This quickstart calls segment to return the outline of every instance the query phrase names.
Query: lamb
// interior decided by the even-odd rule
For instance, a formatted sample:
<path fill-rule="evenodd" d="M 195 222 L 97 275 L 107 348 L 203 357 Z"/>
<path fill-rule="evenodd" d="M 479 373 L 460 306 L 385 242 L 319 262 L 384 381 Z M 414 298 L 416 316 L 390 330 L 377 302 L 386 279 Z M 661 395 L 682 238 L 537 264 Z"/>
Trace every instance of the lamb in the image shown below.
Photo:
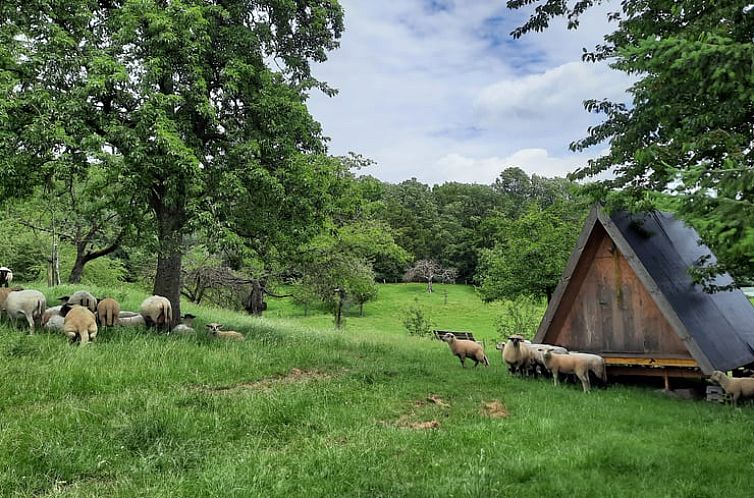
<path fill-rule="evenodd" d="M 55 316 L 61 316 L 60 312 L 62 308 L 62 304 L 54 307 L 47 308 L 43 314 L 41 320 L 41 325 L 46 328 L 47 323 Z"/>
<path fill-rule="evenodd" d="M 30 330 L 30 334 L 34 333 L 35 322 L 40 320 L 46 308 L 46 298 L 42 293 L 36 290 L 23 290 L 10 293 L 5 302 L 6 313 L 15 326 L 16 320 L 22 316 L 27 320 Z"/>
<path fill-rule="evenodd" d="M 101 325 L 104 326 L 111 327 L 118 324 L 119 321 L 120 307 L 119 303 L 115 299 L 109 298 L 101 299 L 97 305 L 97 311 L 96 315 Z"/>
<path fill-rule="evenodd" d="M 502 350 L 502 357 L 504 362 L 508 367 L 510 374 L 521 373 L 528 373 L 534 363 L 534 352 L 525 341 L 523 337 L 519 335 L 511 335 Z"/>
<path fill-rule="evenodd" d="M 71 305 L 79 305 L 83 306 L 87 308 L 94 314 L 97 310 L 97 300 L 91 293 L 82 290 L 74 292 L 70 297 L 61 297 L 60 300 Z"/>
<path fill-rule="evenodd" d="M 715 382 L 721 386 L 727 394 L 731 395 L 734 405 L 737 405 L 738 399 L 742 397 L 745 398 L 754 398 L 754 378 L 749 377 L 741 378 L 734 378 L 728 377 L 723 371 L 714 371 L 710 377 L 710 380 Z"/>
<path fill-rule="evenodd" d="M 182 317 L 183 321 L 182 323 L 175 326 L 172 330 L 173 333 L 183 334 L 187 334 L 194 333 L 193 324 L 193 320 L 195 316 L 187 313 Z"/>
<path fill-rule="evenodd" d="M 79 305 L 75 305 L 65 304 L 61 309 L 60 313 L 64 318 L 63 333 L 67 335 L 72 343 L 76 341 L 77 335 L 80 339 L 82 347 L 90 341 L 95 341 L 98 331 L 95 314 L 89 308 Z"/>
<path fill-rule="evenodd" d="M 219 323 L 214 322 L 206 324 L 206 326 L 212 336 L 229 340 L 238 341 L 244 341 L 245 337 L 240 333 L 236 331 L 222 331 L 223 325 Z"/>
<path fill-rule="evenodd" d="M 476 368 L 481 361 L 487 368 L 489 365 L 489 361 L 483 350 L 482 346 L 474 341 L 457 339 L 453 333 L 447 333 L 442 338 L 443 341 L 447 342 L 453 355 L 457 356 L 460 360 L 463 368 L 465 368 L 465 360 L 467 357 L 471 359 L 475 362 L 475 366 Z"/>
<path fill-rule="evenodd" d="M 545 351 L 543 357 L 546 368 L 552 372 L 555 385 L 559 385 L 559 373 L 575 374 L 581 381 L 584 392 L 588 392 L 591 388 L 589 376 L 590 371 L 604 382 L 607 382 L 606 369 L 604 359 L 598 355 L 582 353 L 576 353 L 560 354 L 549 351 Z"/>
<path fill-rule="evenodd" d="M 158 326 L 162 328 L 169 328 L 173 321 L 172 307 L 170 301 L 165 297 L 157 295 L 153 295 L 143 301 L 140 308 L 140 312 L 147 326 Z"/>
<path fill-rule="evenodd" d="M 12 271 L 8 268 L 3 265 L 0 269 L 0 287 L 7 288 L 9 284 L 13 279 L 13 275 Z"/>
<path fill-rule="evenodd" d="M 144 326 L 146 325 L 144 318 L 141 314 L 132 312 L 125 311 L 121 311 L 119 314 L 118 325 L 123 326 L 129 327 Z"/>

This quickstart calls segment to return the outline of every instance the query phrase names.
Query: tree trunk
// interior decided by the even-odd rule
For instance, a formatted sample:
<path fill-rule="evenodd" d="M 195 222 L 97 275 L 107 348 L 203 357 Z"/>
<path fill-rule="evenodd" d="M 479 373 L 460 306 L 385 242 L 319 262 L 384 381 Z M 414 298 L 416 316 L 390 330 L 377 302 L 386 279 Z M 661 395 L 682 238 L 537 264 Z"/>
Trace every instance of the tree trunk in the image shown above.
<path fill-rule="evenodd" d="M 428 282 L 427 291 L 428 293 L 432 293 L 433 292 L 432 283 L 432 279 L 429 279 Z"/>
<path fill-rule="evenodd" d="M 70 274 L 68 278 L 68 283 L 75 284 L 80 283 L 87 260 L 85 259 L 84 252 L 78 249 L 77 250 L 76 258 Z"/>
<path fill-rule="evenodd" d="M 364 315 L 364 303 L 359 303 L 360 309 L 360 316 L 363 317 Z"/>
<path fill-rule="evenodd" d="M 246 305 L 246 310 L 251 314 L 257 316 L 261 316 L 267 307 L 264 301 L 264 288 L 262 282 L 259 280 L 253 279 L 251 285 L 251 290 Z"/>
<path fill-rule="evenodd" d="M 171 303 L 173 318 L 172 323 L 165 323 L 165 329 L 170 330 L 181 321 L 180 301 L 181 281 L 182 246 L 182 230 L 184 226 L 184 213 L 182 208 L 171 209 L 160 202 L 152 200 L 157 205 L 153 205 L 157 219 L 159 244 L 158 253 L 157 270 L 154 284 L 153 293 L 167 298 Z"/>

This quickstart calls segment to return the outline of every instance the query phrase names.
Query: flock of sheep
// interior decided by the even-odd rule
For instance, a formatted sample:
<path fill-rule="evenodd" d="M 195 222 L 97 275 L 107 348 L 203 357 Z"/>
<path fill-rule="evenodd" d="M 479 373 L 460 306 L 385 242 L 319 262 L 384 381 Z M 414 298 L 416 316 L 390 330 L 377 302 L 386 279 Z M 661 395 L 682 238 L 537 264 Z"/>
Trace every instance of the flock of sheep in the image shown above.
<path fill-rule="evenodd" d="M 182 322 L 170 330 L 170 325 L 173 321 L 172 307 L 169 300 L 162 296 L 154 295 L 146 298 L 141 304 L 139 312 L 121 311 L 119 303 L 113 298 L 95 298 L 90 292 L 82 290 L 60 298 L 61 304 L 48 308 L 46 298 L 40 291 L 31 289 L 0 287 L 0 310 L 11 322 L 14 327 L 19 319 L 25 319 L 32 335 L 37 324 L 46 330 L 63 332 L 72 342 L 80 341 L 81 346 L 95 340 L 100 327 L 122 326 L 127 327 L 141 326 L 157 328 L 180 334 L 193 333 L 193 315 L 185 314 L 182 318 Z M 209 333 L 216 338 L 238 341 L 242 341 L 246 338 L 237 331 L 224 331 L 222 324 L 213 322 L 206 325 Z"/>
<path fill-rule="evenodd" d="M 501 351 L 502 359 L 511 374 L 528 375 L 552 375 L 555 385 L 559 385 L 559 374 L 574 374 L 581 382 L 584 392 L 591 390 L 590 372 L 604 383 L 607 382 L 605 359 L 595 354 L 571 352 L 560 346 L 545 344 L 533 344 L 519 335 L 511 335 L 506 342 L 497 344 L 495 348 Z M 481 344 L 471 340 L 458 339 L 451 333 L 446 333 L 442 339 L 448 344 L 453 355 L 459 358 L 463 367 L 467 358 L 475 362 L 475 368 L 480 363 L 489 367 L 489 361 Z M 709 380 L 719 384 L 736 405 L 739 399 L 754 398 L 754 377 L 733 378 L 720 371 L 714 371 Z"/>

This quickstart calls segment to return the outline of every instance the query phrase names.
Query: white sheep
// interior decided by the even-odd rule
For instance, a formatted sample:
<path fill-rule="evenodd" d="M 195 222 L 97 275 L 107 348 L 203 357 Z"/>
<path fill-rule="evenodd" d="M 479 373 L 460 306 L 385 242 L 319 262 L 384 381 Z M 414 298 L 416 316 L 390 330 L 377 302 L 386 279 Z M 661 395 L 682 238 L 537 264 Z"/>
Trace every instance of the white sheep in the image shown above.
<path fill-rule="evenodd" d="M 710 377 L 711 380 L 719 384 L 724 389 L 727 394 L 731 395 L 734 406 L 737 404 L 739 398 L 754 398 L 754 378 L 749 377 L 735 378 L 728 377 L 723 371 L 714 371 Z"/>
<path fill-rule="evenodd" d="M 446 333 L 441 339 L 448 344 L 452 354 L 458 357 L 461 362 L 463 368 L 465 368 L 465 359 L 468 358 L 472 359 L 475 363 L 476 368 L 480 362 L 484 364 L 485 368 L 489 366 L 489 360 L 485 354 L 482 346 L 475 341 L 458 339 L 451 333 Z"/>
<path fill-rule="evenodd" d="M 175 326 L 172 330 L 173 333 L 182 334 L 189 334 L 194 333 L 193 324 L 194 315 L 187 313 L 182 317 L 182 323 Z"/>
<path fill-rule="evenodd" d="M 79 337 L 81 346 L 86 345 L 90 340 L 95 341 L 98 331 L 95 314 L 89 308 L 82 306 L 65 304 L 61 309 L 60 313 L 64 318 L 63 332 L 68 336 L 71 342 L 75 342 L 77 337 Z"/>
<path fill-rule="evenodd" d="M 42 326 L 47 330 L 54 331 L 63 331 L 64 326 L 65 318 L 59 314 L 54 314 L 47 318 L 47 320 L 43 320 Z"/>
<path fill-rule="evenodd" d="M 60 312 L 62 308 L 62 304 L 54 307 L 47 308 L 43 314 L 41 320 L 41 325 L 47 329 L 46 325 L 54 316 L 60 316 Z"/>
<path fill-rule="evenodd" d="M 543 357 L 546 368 L 552 372 L 555 386 L 559 385 L 559 373 L 574 374 L 581 380 L 584 392 L 588 392 L 591 388 L 589 376 L 590 371 L 604 382 L 607 382 L 606 368 L 604 359 L 598 355 L 582 353 L 576 353 L 560 354 L 549 351 L 545 351 Z"/>
<path fill-rule="evenodd" d="M 67 304 L 74 305 L 78 305 L 83 306 L 87 308 L 93 313 L 95 313 L 97 309 L 97 299 L 90 293 L 87 291 L 81 290 L 75 292 L 69 297 L 61 297 L 60 300 Z"/>
<path fill-rule="evenodd" d="M 103 298 L 105 299 L 100 299 L 97 305 L 97 311 L 96 315 L 101 325 L 109 327 L 117 325 L 119 321 L 120 307 L 119 303 L 114 298 Z"/>
<path fill-rule="evenodd" d="M 221 329 L 225 326 L 222 324 L 214 322 L 206 324 L 206 326 L 212 336 L 219 338 L 230 340 L 240 341 L 244 341 L 245 337 L 240 333 L 236 331 L 224 331 Z"/>
<path fill-rule="evenodd" d="M 142 303 L 140 309 L 140 314 L 142 315 L 147 326 L 157 326 L 163 328 L 169 328 L 173 320 L 173 315 L 171 303 L 167 298 L 158 295 L 154 295 L 145 299 Z"/>
<path fill-rule="evenodd" d="M 507 366 L 511 374 L 522 373 L 529 373 L 533 367 L 534 361 L 534 353 L 525 339 L 519 335 L 511 335 L 508 340 L 504 345 L 502 351 L 502 359 Z"/>
<path fill-rule="evenodd" d="M 8 288 L 9 287 L 0 288 L 0 312 L 5 312 L 5 302 L 9 294 L 13 292 L 19 291 L 24 289 L 20 287 Z"/>
<path fill-rule="evenodd" d="M 529 344 L 528 347 L 532 350 L 533 354 L 532 358 L 534 364 L 534 368 L 537 374 L 543 375 L 548 371 L 544 362 L 544 353 L 548 351 L 559 354 L 569 354 L 568 350 L 564 347 L 547 344 Z"/>
<path fill-rule="evenodd" d="M 40 321 L 46 308 L 46 298 L 42 293 L 36 290 L 31 289 L 11 292 L 8 296 L 5 302 L 6 313 L 12 322 L 14 326 L 18 318 L 23 317 L 26 319 L 30 329 L 30 334 L 34 333 L 35 321 Z"/>
<path fill-rule="evenodd" d="M 140 314 L 132 312 L 125 311 L 121 311 L 119 314 L 118 325 L 127 327 L 146 326 L 145 318 Z"/>
<path fill-rule="evenodd" d="M 12 270 L 4 266 L 0 267 L 0 287 L 5 287 L 7 288 L 10 283 L 13 279 L 13 275 Z"/>

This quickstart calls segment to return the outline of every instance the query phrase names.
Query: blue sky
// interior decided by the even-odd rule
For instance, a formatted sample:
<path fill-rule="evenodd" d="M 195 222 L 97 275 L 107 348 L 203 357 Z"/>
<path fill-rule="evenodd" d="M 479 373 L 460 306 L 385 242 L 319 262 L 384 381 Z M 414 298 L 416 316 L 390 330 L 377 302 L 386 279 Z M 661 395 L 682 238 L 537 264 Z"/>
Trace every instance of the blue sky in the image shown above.
<path fill-rule="evenodd" d="M 627 77 L 604 66 L 580 62 L 582 47 L 592 48 L 610 28 L 605 15 L 610 5 L 588 12 L 577 31 L 567 31 L 562 21 L 548 31 L 513 40 L 508 33 L 524 19 L 525 13 L 506 10 L 504 0 L 341 0 L 345 13 L 346 30 L 339 49 L 332 53 L 329 61 L 316 67 L 315 74 L 340 91 L 333 99 L 315 92 L 308 103 L 313 114 L 322 123 L 326 135 L 331 138 L 330 153 L 341 155 L 353 150 L 375 160 L 377 164 L 364 172 L 395 183 L 412 177 L 431 184 L 453 181 L 491 183 L 503 168 L 514 165 L 543 176 L 562 176 L 605 150 L 594 150 L 581 154 L 570 153 L 568 143 L 583 136 L 596 119 L 584 111 L 581 102 L 586 98 L 626 99 Z"/>

